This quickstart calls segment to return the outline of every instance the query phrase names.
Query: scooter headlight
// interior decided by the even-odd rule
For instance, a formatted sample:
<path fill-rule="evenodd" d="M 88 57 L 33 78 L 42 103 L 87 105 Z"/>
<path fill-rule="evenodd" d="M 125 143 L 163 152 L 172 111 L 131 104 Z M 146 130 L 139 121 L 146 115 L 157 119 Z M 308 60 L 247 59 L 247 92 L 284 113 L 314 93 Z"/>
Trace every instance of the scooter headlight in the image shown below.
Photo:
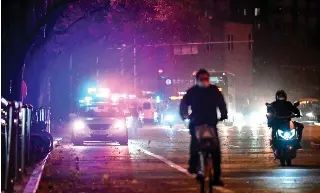
<path fill-rule="evenodd" d="M 170 122 L 174 121 L 174 116 L 171 114 L 167 114 L 166 116 L 165 114 L 164 120 L 168 122 Z"/>
<path fill-rule="evenodd" d="M 285 132 L 281 130 L 278 130 L 278 135 L 282 138 L 286 140 L 292 139 L 295 135 L 295 129 L 293 129 L 289 132 L 290 131 L 285 131 Z"/>

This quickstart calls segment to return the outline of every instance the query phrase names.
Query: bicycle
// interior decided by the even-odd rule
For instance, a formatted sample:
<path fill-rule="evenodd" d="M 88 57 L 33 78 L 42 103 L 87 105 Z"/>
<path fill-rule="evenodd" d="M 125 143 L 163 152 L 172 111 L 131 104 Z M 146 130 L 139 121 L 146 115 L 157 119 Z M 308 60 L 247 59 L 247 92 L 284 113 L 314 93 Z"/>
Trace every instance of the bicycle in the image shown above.
<path fill-rule="evenodd" d="M 213 189 L 213 158 L 212 160 L 213 153 L 218 147 L 219 149 L 219 142 L 218 137 L 215 132 L 213 127 L 206 125 L 201 125 L 196 127 L 196 135 L 199 145 L 199 152 L 198 150 L 199 158 L 199 165 L 198 170 L 197 179 L 200 183 L 200 192 L 203 193 L 212 193 Z"/>

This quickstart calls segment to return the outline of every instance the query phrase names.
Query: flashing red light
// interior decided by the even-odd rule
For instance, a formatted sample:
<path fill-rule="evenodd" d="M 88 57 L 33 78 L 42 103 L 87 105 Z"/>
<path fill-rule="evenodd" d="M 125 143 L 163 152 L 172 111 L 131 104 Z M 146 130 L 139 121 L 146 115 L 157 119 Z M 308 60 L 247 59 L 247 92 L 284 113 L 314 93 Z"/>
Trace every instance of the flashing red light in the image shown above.
<path fill-rule="evenodd" d="M 163 71 L 164 70 L 160 69 L 158 71 L 159 74 L 163 73 Z"/>

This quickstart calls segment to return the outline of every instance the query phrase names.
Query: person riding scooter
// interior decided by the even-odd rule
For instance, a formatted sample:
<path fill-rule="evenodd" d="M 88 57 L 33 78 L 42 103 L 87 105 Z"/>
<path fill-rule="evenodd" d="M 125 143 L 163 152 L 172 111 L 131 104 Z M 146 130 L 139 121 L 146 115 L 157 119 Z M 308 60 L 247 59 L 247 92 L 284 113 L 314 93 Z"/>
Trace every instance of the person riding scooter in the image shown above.
<path fill-rule="evenodd" d="M 293 105 L 290 101 L 287 101 L 287 95 L 285 91 L 281 90 L 280 90 L 278 91 L 277 91 L 275 96 L 276 100 L 267 108 L 268 115 L 272 115 L 274 113 L 279 117 L 286 117 L 293 113 L 298 116 L 300 116 L 300 112 L 298 108 Z M 268 126 L 272 128 L 272 142 L 271 144 L 273 145 L 276 130 L 275 128 L 277 128 L 284 124 L 284 121 L 290 121 L 291 119 L 292 118 L 288 118 L 287 120 L 280 119 L 274 116 L 268 116 Z M 294 121 L 293 123 L 297 129 L 298 139 L 300 144 L 302 137 L 302 131 L 304 127 L 303 124 Z"/>

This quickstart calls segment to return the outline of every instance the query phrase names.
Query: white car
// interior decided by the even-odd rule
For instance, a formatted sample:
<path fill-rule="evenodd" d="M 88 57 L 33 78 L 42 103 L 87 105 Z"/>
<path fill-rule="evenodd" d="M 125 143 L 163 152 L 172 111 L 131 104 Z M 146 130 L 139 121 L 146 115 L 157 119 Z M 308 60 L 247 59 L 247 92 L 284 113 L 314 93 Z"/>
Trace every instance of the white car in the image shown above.
<path fill-rule="evenodd" d="M 83 142 L 87 140 L 94 141 L 92 140 L 97 140 L 101 141 L 108 140 L 118 141 L 122 145 L 128 145 L 128 130 L 125 116 L 123 110 L 120 106 L 116 105 L 109 104 L 103 103 L 97 103 L 95 104 L 88 105 L 81 107 L 79 114 L 73 118 L 72 123 L 72 135 L 71 139 L 74 145 L 83 145 Z"/>

